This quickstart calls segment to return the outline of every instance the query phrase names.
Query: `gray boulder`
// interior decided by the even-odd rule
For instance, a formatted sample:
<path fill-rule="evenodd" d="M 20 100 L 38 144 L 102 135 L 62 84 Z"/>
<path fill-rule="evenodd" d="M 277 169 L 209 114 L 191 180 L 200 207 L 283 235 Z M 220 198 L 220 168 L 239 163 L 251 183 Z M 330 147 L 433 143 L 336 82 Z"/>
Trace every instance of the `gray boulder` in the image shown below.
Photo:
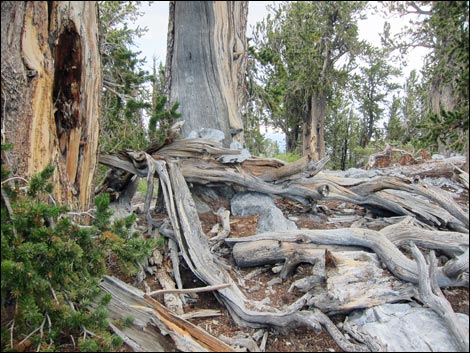
<path fill-rule="evenodd" d="M 244 193 L 239 193 L 234 196 L 231 201 L 231 213 L 236 216 L 259 215 L 257 230 L 258 233 L 274 231 L 284 231 L 297 229 L 295 223 L 285 218 L 281 210 L 276 207 L 271 196 L 265 194 L 254 192 L 242 192 Z"/>

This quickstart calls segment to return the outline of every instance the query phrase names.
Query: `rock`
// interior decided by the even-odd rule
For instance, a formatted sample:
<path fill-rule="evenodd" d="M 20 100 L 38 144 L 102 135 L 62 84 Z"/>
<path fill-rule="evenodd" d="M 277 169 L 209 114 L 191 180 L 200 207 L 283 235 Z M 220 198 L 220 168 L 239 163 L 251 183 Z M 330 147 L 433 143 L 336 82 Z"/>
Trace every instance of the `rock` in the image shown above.
<path fill-rule="evenodd" d="M 440 154 L 433 154 L 431 158 L 433 159 L 431 160 L 442 160 L 446 159 L 446 157 Z"/>
<path fill-rule="evenodd" d="M 232 141 L 230 145 L 230 149 L 235 149 L 242 150 L 243 148 L 243 146 L 237 141 Z"/>
<path fill-rule="evenodd" d="M 297 229 L 295 223 L 286 219 L 281 210 L 276 207 L 272 198 L 265 194 L 253 192 L 248 192 L 244 193 L 239 193 L 234 196 L 231 201 L 231 211 L 234 216 L 245 216 L 258 214 L 259 216 L 257 230 L 258 233 L 274 231 L 284 231 Z"/>
<path fill-rule="evenodd" d="M 195 195 L 199 196 L 201 200 L 211 207 L 214 207 L 215 210 L 222 206 L 224 207 L 228 207 L 228 200 L 232 198 L 235 194 L 235 192 L 231 186 L 225 184 L 215 187 L 208 187 L 203 185 L 195 184 L 190 187 L 191 192 L 193 196 Z"/>
<path fill-rule="evenodd" d="M 361 311 L 356 311 L 348 317 L 344 324 L 344 329 L 348 332 L 354 334 L 354 332 L 360 336 L 372 345 L 378 344 L 390 351 L 414 352 L 437 351 L 445 352 L 454 351 L 458 351 L 458 346 L 454 343 L 454 339 L 440 317 L 431 308 L 415 307 L 409 304 L 384 304 Z M 469 317 L 465 314 L 456 314 L 468 331 L 469 325 Z"/>

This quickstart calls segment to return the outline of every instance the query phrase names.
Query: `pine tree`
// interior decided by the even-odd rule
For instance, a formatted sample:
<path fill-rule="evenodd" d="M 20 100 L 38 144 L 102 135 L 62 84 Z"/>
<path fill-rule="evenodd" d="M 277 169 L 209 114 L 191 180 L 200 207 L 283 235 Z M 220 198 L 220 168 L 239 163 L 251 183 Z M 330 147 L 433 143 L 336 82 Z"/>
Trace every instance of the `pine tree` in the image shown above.
<path fill-rule="evenodd" d="M 73 349 L 77 344 L 80 351 L 111 351 L 122 344 L 121 339 L 109 332 L 105 307 L 111 298 L 106 295 L 97 303 L 100 292 L 98 285 L 101 276 L 107 272 L 107 260 L 115 256 L 124 272 L 131 274 L 137 271 L 138 262 L 150 255 L 156 244 L 154 240 L 146 240 L 139 234 L 131 231 L 136 215 L 111 222 L 112 212 L 108 209 L 110 196 L 104 195 L 96 199 L 96 212 L 90 226 L 78 223 L 67 214 L 67 208 L 51 202 L 50 192 L 53 187 L 49 180 L 54 168 L 48 167 L 28 180 L 18 177 L 11 177 L 8 169 L 2 163 L 1 242 L 1 310 L 2 314 L 1 345 L 2 351 L 34 350 L 41 351 L 57 351 Z"/>

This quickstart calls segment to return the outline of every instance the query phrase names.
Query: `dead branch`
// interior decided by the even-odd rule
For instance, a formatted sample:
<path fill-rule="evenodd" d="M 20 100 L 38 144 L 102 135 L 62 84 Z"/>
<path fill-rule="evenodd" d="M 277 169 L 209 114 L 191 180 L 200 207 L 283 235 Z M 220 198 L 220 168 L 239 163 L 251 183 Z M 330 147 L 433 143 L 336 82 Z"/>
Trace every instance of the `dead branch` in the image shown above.
<path fill-rule="evenodd" d="M 212 291 L 229 287 L 231 285 L 229 284 L 220 284 L 218 285 L 213 285 L 204 287 L 185 289 L 166 289 L 153 291 L 147 294 L 148 295 L 152 297 L 160 294 L 177 293 L 181 294 L 182 293 L 198 293 L 203 292 Z"/>
<path fill-rule="evenodd" d="M 449 302 L 445 298 L 436 282 L 435 275 L 436 263 L 436 259 L 433 252 L 430 253 L 429 264 L 428 266 L 424 257 L 417 247 L 413 243 L 411 250 L 418 264 L 420 274 L 419 277 L 419 289 L 421 300 L 430 307 L 441 317 L 452 333 L 455 338 L 458 345 L 462 352 L 469 352 L 469 338 L 468 331 L 463 328 L 459 323 L 459 321 Z"/>
<path fill-rule="evenodd" d="M 242 238 L 229 238 L 225 239 L 226 243 L 234 247 L 233 252 L 236 255 L 238 244 L 249 242 L 271 240 L 301 244 L 335 245 L 352 246 L 359 246 L 367 248 L 375 252 L 381 260 L 394 275 L 403 280 L 413 283 L 418 283 L 419 277 L 418 269 L 415 262 L 406 257 L 383 233 L 374 230 L 355 228 L 346 228 L 342 229 L 312 230 L 298 230 L 282 232 L 270 232 Z M 468 286 L 468 278 L 463 277 L 449 278 L 441 267 L 436 269 L 438 285 L 443 286 Z M 416 229 L 410 228 L 410 232 L 416 231 Z"/>

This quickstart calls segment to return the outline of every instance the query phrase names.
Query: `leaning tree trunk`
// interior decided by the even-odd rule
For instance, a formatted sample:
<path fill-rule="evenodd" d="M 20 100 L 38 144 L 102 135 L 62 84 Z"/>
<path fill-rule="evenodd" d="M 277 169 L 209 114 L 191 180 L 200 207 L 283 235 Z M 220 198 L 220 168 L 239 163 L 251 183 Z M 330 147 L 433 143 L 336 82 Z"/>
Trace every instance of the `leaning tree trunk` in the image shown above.
<path fill-rule="evenodd" d="M 203 128 L 212 128 L 222 130 L 225 134 L 224 144 L 228 145 L 233 137 L 243 143 L 243 126 L 240 112 L 243 90 L 244 74 L 247 58 L 247 48 L 246 31 L 248 8 L 248 1 L 171 1 L 170 6 L 168 44 L 166 84 L 171 103 L 178 101 L 185 123 L 182 133 L 187 136 L 191 131 Z"/>
<path fill-rule="evenodd" d="M 1 28 L 2 56 L 1 60 L 2 96 L 2 143 L 13 143 L 13 150 L 2 155 L 2 163 L 7 163 L 14 174 L 27 177 L 51 164 L 55 166 L 53 195 L 58 201 L 83 210 L 91 205 L 93 193 L 93 178 L 96 166 L 99 128 L 98 118 L 101 106 L 101 64 L 98 47 L 97 8 L 95 2 L 70 1 L 3 1 L 1 7 Z"/>

